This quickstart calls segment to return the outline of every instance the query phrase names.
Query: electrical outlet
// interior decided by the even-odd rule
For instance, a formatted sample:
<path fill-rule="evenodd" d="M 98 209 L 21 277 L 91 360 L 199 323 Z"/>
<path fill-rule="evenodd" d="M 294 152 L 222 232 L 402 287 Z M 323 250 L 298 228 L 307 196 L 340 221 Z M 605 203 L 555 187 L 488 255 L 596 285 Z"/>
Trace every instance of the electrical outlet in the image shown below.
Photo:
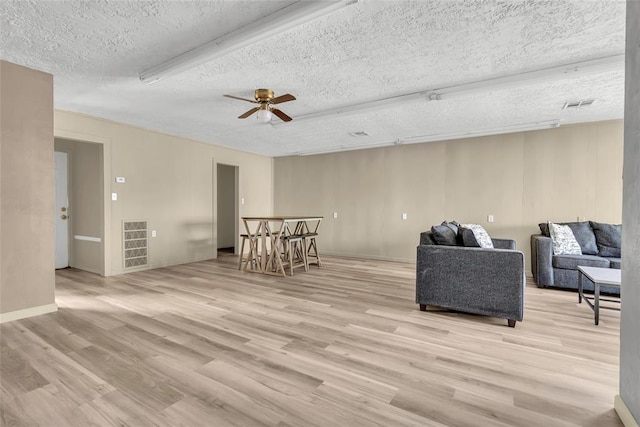
<path fill-rule="evenodd" d="M 151 233 L 151 237 L 157 237 L 157 232 L 156 230 L 152 230 Z"/>
<path fill-rule="evenodd" d="M 337 212 L 333 212 L 333 218 L 336 219 L 338 218 L 338 214 Z"/>
<path fill-rule="evenodd" d="M 489 215 L 487 216 L 487 220 L 489 223 L 493 223 L 494 221 L 494 217 L 493 215 Z"/>
<path fill-rule="evenodd" d="M 402 213 L 402 220 L 407 220 L 407 213 Z"/>

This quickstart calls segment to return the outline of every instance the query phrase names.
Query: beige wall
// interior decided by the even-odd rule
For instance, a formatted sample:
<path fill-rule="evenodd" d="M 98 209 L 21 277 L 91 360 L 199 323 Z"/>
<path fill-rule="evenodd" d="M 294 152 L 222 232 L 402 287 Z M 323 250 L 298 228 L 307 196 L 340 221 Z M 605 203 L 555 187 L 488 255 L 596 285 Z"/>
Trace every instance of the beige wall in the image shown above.
<path fill-rule="evenodd" d="M 620 223 L 622 202 L 622 121 L 608 121 L 536 131 L 441 142 L 434 142 L 311 156 L 282 157 L 274 159 L 274 208 L 276 213 L 324 215 L 319 241 L 321 252 L 415 262 L 415 251 L 420 232 L 445 219 L 482 224 L 492 236 L 514 238 L 529 261 L 529 237 L 538 230 L 537 223 L 545 221 L 575 221 L 578 217 L 605 222 Z M 494 215 L 495 222 L 487 223 L 487 215 Z M 407 213 L 409 219 L 402 221 L 402 213 Z M 338 219 L 331 218 L 333 211 L 338 213 Z"/>
<path fill-rule="evenodd" d="M 4 321 L 55 310 L 54 297 L 55 282 L 54 275 L 54 200 L 53 196 L 54 174 L 53 145 L 53 80 L 51 75 L 5 62 L 0 61 L 0 320 Z"/>
<path fill-rule="evenodd" d="M 69 266 L 104 275 L 104 220 L 103 145 L 101 144 L 55 139 L 54 150 L 68 153 L 69 221 Z M 100 242 L 81 240 L 73 236 L 81 236 L 100 239 Z"/>
<path fill-rule="evenodd" d="M 217 213 L 214 208 L 216 199 L 214 180 L 218 163 L 237 165 L 239 169 L 239 193 L 245 202 L 237 216 L 272 214 L 272 189 L 263 182 L 272 182 L 272 159 L 168 135 L 65 111 L 55 111 L 55 135 L 60 138 L 103 143 L 104 159 L 105 275 L 124 273 L 122 257 L 122 220 L 147 220 L 150 230 L 157 230 L 157 237 L 149 239 L 149 268 L 153 268 L 206 259 L 215 257 L 216 222 Z M 117 176 L 125 177 L 126 184 L 114 183 Z M 111 192 L 118 193 L 118 201 L 111 201 Z"/>

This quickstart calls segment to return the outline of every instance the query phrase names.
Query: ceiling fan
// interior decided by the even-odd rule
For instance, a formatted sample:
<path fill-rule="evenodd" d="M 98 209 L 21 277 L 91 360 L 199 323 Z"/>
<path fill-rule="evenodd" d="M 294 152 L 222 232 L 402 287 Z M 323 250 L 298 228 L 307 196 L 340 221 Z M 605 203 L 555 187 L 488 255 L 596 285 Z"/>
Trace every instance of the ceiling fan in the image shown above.
<path fill-rule="evenodd" d="M 292 118 L 280 110 L 272 107 L 273 105 L 295 100 L 296 98 L 290 94 L 285 94 L 274 98 L 274 92 L 270 89 L 256 89 L 254 95 L 255 100 L 248 99 L 229 95 L 223 95 L 226 97 L 245 101 L 257 104 L 260 104 L 259 107 L 255 107 L 248 111 L 237 117 L 240 119 L 244 119 L 257 112 L 257 116 L 258 120 L 265 123 L 270 121 L 273 114 L 285 122 L 290 122 Z"/>

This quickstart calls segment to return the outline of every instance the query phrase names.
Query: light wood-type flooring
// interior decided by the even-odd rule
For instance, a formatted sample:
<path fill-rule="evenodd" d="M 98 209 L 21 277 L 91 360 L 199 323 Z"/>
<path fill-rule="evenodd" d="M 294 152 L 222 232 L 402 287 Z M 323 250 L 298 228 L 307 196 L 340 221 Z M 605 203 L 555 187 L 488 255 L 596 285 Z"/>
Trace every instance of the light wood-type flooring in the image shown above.
<path fill-rule="evenodd" d="M 594 325 L 592 312 L 585 304 L 577 305 L 577 293 L 527 286 L 524 321 L 509 329 L 506 320 L 441 311 L 420 312 L 415 302 L 415 265 L 406 263 L 323 257 L 323 266 L 285 278 L 238 271 L 236 256 L 224 256 L 220 259 L 105 278 L 71 269 L 56 273 L 58 312 L 1 325 L 0 402 L 1 426 L 410 426 L 622 426 L 611 406 L 618 391 L 619 312 L 603 311 L 599 326 Z"/>

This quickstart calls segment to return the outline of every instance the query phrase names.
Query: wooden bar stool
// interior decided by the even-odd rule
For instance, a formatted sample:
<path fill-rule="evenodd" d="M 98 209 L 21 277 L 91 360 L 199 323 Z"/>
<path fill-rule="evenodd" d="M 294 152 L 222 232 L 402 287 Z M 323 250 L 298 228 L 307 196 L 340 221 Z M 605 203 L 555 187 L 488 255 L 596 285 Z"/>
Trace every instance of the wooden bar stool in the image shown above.
<path fill-rule="evenodd" d="M 283 241 L 283 246 L 284 250 L 283 257 L 286 263 L 288 262 L 291 274 L 293 277 L 293 269 L 299 267 L 304 267 L 305 271 L 308 271 L 307 248 L 304 239 L 304 235 L 287 235 L 281 237 Z"/>
<path fill-rule="evenodd" d="M 238 269 L 242 271 L 243 262 L 249 263 L 250 261 L 254 269 L 257 265 L 256 236 L 254 235 L 249 236 L 248 234 L 240 234 L 242 239 L 240 252 L 239 257 L 239 264 Z M 245 241 L 249 238 L 249 252 L 246 258 L 243 257 L 244 251 Z"/>
<path fill-rule="evenodd" d="M 319 268 L 321 265 L 321 260 L 318 253 L 316 237 L 319 235 L 315 232 L 308 232 L 303 235 L 304 239 L 304 244 L 308 259 L 310 257 L 316 259 L 315 263 Z M 307 261 L 309 265 L 312 262 Z"/>

